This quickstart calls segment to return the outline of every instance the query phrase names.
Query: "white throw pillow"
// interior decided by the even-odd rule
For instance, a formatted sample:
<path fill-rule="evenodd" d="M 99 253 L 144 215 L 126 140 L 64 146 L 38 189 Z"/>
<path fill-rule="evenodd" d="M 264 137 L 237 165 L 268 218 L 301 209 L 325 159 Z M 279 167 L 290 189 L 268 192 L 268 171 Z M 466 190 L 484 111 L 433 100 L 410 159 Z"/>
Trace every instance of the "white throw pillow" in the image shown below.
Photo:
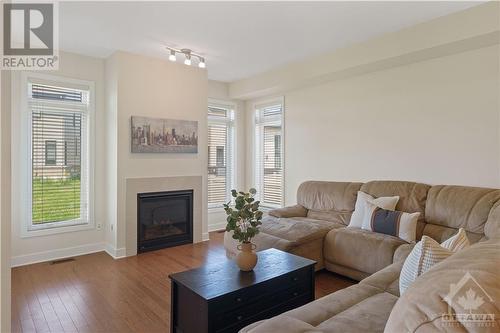
<path fill-rule="evenodd" d="M 406 290 L 418 277 L 426 272 L 434 265 L 442 261 L 452 255 L 454 252 L 443 247 L 433 239 L 427 236 L 423 236 L 421 241 L 418 242 L 407 257 L 404 263 L 400 274 L 399 283 L 400 295 L 402 295 Z"/>
<path fill-rule="evenodd" d="M 412 213 L 408 213 L 397 211 L 383 209 L 367 201 L 365 214 L 363 222 L 362 229 L 385 234 L 397 237 L 409 243 L 414 242 L 416 238 L 416 232 L 417 222 L 420 215 L 420 212 Z"/>
<path fill-rule="evenodd" d="M 358 191 L 357 198 L 355 205 L 355 209 L 353 213 L 348 227 L 362 228 L 366 207 L 366 203 L 370 202 L 381 208 L 389 210 L 394 210 L 399 200 L 400 196 L 387 197 L 383 197 L 375 198 L 368 194 L 360 191 Z"/>
<path fill-rule="evenodd" d="M 470 243 L 467 237 L 467 235 L 464 229 L 460 228 L 458 232 L 447 240 L 442 243 L 441 242 L 441 246 L 451 251 L 456 252 L 462 249 L 466 248 L 470 246 Z"/>

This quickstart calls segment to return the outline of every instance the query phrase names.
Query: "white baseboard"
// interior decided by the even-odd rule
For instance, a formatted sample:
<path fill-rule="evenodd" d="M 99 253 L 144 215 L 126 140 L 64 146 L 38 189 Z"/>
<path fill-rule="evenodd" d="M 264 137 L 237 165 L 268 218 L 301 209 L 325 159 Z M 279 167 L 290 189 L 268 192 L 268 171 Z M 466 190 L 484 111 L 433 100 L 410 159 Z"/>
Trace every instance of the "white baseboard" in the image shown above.
<path fill-rule="evenodd" d="M 220 223 L 209 224 L 208 227 L 208 231 L 210 232 L 214 231 L 225 230 L 227 223 L 228 222 L 218 222 Z"/>
<path fill-rule="evenodd" d="M 105 249 L 104 249 L 109 255 L 115 259 L 123 258 L 126 257 L 126 249 L 124 248 L 118 248 L 118 249 L 114 247 L 109 244 L 106 244 Z"/>
<path fill-rule="evenodd" d="M 202 236 L 202 241 L 208 241 L 209 239 L 209 233 L 207 232 L 205 233 L 203 233 Z"/>
<path fill-rule="evenodd" d="M 77 256 L 98 252 L 105 251 L 105 243 L 94 243 L 80 246 L 52 250 L 40 252 L 32 254 L 17 256 L 11 258 L 11 267 L 15 267 L 27 265 L 37 263 L 67 258 Z"/>

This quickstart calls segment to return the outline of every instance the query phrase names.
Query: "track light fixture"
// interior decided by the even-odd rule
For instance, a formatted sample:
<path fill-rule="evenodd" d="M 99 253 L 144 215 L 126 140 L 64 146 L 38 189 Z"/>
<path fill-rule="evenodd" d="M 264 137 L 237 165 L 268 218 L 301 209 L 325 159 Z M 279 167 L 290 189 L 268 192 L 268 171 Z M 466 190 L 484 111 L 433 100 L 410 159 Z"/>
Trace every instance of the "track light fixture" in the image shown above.
<path fill-rule="evenodd" d="M 198 67 L 201 68 L 206 68 L 206 65 L 205 58 L 189 49 L 178 49 L 170 47 L 166 47 L 166 48 L 170 53 L 169 57 L 167 58 L 174 63 L 177 59 L 176 55 L 181 53 L 184 57 L 184 64 L 189 66 L 192 65 L 192 59 L 193 57 L 197 59 L 198 61 Z"/>

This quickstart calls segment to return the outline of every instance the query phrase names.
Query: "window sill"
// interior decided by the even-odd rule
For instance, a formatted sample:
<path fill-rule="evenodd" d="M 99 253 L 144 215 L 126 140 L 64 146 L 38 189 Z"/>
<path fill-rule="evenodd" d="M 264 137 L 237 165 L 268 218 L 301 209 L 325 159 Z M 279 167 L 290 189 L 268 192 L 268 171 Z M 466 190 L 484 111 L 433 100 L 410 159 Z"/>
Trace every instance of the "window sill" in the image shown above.
<path fill-rule="evenodd" d="M 95 229 L 95 225 L 92 223 L 87 223 L 83 224 L 71 225 L 61 226 L 57 226 L 27 230 L 23 228 L 21 231 L 21 238 L 27 238 L 41 236 L 46 236 L 56 234 L 89 230 Z"/>

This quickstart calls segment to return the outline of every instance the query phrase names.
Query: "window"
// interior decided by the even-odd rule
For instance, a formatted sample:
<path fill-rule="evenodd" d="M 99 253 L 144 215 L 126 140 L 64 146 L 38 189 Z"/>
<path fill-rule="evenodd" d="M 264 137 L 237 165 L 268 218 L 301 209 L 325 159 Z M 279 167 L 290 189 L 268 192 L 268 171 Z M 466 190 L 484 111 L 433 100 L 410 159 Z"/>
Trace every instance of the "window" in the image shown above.
<path fill-rule="evenodd" d="M 283 102 L 279 102 L 269 103 L 255 106 L 255 185 L 258 192 L 258 197 L 264 207 L 279 207 L 283 205 L 283 147 L 282 132 Z"/>
<path fill-rule="evenodd" d="M 234 134 L 234 107 L 227 105 L 210 104 L 208 108 L 208 204 L 209 208 L 221 207 L 223 203 L 230 201 L 230 192 L 234 183 L 233 177 L 234 164 L 233 160 Z"/>
<path fill-rule="evenodd" d="M 28 93 L 26 104 L 28 113 L 29 133 L 30 138 L 27 149 L 30 155 L 30 164 L 27 169 L 29 173 L 29 220 L 28 231 L 67 226 L 86 225 L 90 224 L 91 214 L 90 196 L 91 190 L 90 145 L 90 97 L 91 91 L 90 87 L 67 83 L 63 78 L 60 82 L 46 81 L 36 76 L 28 77 L 26 81 Z"/>
<path fill-rule="evenodd" d="M 47 166 L 52 165 L 56 165 L 56 141 L 50 140 L 46 140 L 45 143 L 45 165 Z"/>

